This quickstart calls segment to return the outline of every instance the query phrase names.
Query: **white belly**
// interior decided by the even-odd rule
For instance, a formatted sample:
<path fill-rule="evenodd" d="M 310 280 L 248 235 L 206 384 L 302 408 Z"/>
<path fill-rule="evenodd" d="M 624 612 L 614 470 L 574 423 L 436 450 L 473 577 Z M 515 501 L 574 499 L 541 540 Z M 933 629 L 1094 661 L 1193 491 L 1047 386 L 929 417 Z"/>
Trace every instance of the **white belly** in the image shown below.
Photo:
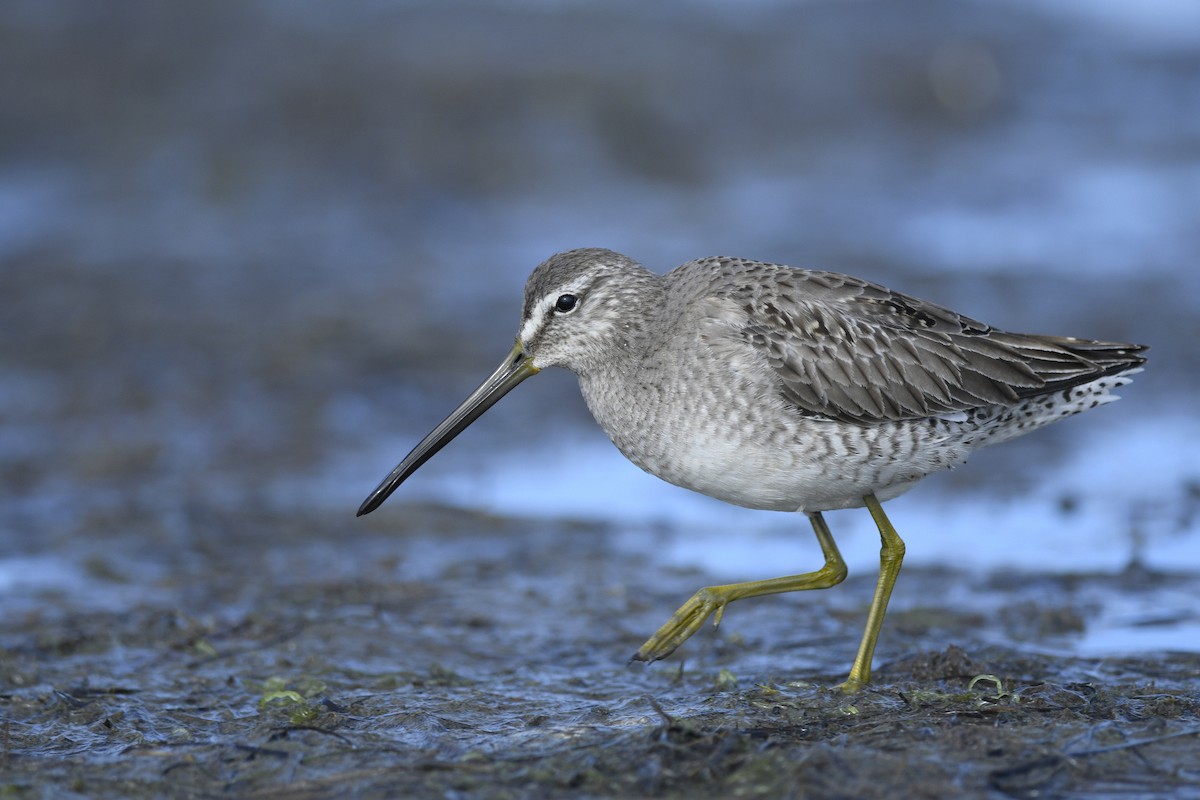
<path fill-rule="evenodd" d="M 740 506 L 768 510 L 811 512 L 863 506 L 865 495 L 873 493 L 882 501 L 900 495 L 928 473 L 963 463 L 969 448 L 914 435 L 910 427 L 924 423 L 892 423 L 882 426 L 864 427 L 810 419 L 748 389 L 719 397 L 707 396 L 702 388 L 684 397 L 667 397 L 656 384 L 625 381 L 623 396 L 611 391 L 611 385 L 581 379 L 581 387 L 593 415 L 623 454 L 639 467 L 671 483 Z"/>

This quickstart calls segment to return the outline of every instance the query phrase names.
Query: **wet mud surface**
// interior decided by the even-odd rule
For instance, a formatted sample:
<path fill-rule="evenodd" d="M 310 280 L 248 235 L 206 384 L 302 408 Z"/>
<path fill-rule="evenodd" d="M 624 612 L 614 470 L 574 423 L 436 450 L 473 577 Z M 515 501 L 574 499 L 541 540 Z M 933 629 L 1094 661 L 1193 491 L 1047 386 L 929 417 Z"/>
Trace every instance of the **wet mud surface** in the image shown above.
<path fill-rule="evenodd" d="M 1200 793 L 1200 654 L 1149 653 L 1142 657 L 1089 659 L 1063 654 L 1089 620 L 1084 596 L 1094 591 L 1135 593 L 1177 578 L 1165 575 L 1065 576 L 1002 575 L 974 579 L 999 592 L 1000 605 L 941 606 L 973 578 L 952 570 L 906 569 L 882 637 L 873 686 L 851 697 L 834 690 L 852 659 L 875 576 L 858 574 L 831 591 L 747 601 L 730 607 L 720 631 L 703 630 L 670 659 L 648 667 L 626 663 L 637 646 L 706 576 L 681 570 L 665 573 L 612 547 L 610 532 L 578 523 L 503 519 L 416 505 L 355 528 L 347 516 L 206 515 L 193 521 L 201 536 L 189 543 L 146 536 L 136 513 L 95 532 L 81 585 L 5 616 L 0 628 L 0 764 L 5 796 L 522 797 L 541 795 L 700 797 L 975 797 L 1196 796 Z M 121 593 L 131 558 L 175 564 L 127 607 L 102 607 Z"/>

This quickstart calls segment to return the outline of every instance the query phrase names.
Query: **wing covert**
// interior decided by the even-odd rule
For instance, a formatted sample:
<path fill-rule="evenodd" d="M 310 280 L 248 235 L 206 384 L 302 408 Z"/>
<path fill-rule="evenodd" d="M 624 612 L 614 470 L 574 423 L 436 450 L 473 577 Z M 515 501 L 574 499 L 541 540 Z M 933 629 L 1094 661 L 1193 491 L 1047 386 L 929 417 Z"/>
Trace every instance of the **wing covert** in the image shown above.
<path fill-rule="evenodd" d="M 1021 398 L 1071 386 L 1129 368 L 1135 350 L 1129 345 L 1004 332 L 947 309 L 846 275 L 719 258 L 727 273 L 732 262 L 742 280 L 722 286 L 721 299 L 738 304 L 723 316 L 736 333 L 774 371 L 782 398 L 802 414 L 864 424 L 911 419 L 954 413 L 997 404 L 1013 404 Z"/>

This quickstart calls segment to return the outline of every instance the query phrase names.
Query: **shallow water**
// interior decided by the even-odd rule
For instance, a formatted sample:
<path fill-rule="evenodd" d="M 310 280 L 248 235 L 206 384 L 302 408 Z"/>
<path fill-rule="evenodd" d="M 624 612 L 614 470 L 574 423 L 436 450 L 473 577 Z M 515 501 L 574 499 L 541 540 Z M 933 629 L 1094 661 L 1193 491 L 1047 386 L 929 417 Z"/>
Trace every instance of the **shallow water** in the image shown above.
<path fill-rule="evenodd" d="M 927 3 L 919 16 L 885 3 L 642 5 L 438 5 L 117 3 L 98 15 L 88 2 L 14 2 L 0 12 L 0 470 L 0 786 L 19 796 L 293 791 L 317 796 L 334 784 L 373 794 L 563 792 L 777 796 L 795 784 L 846 789 L 838 762 L 871 763 L 856 795 L 887 794 L 890 759 L 921 765 L 930 792 L 1146 790 L 1132 753 L 1081 756 L 1077 737 L 1155 740 L 1154 757 L 1185 787 L 1197 779 L 1184 754 L 1196 717 L 1200 545 L 1197 389 L 1200 286 L 1193 278 L 1200 202 L 1200 32 L 1192 3 Z M 543 374 L 497 406 L 368 519 L 351 515 L 375 482 L 494 365 L 511 343 L 524 276 L 552 251 L 594 244 L 624 251 L 660 271 L 696 256 L 724 253 L 857 273 L 1004 327 L 1150 343 L 1150 363 L 1118 403 L 988 452 L 888 505 L 909 550 L 877 656 L 878 690 L 851 703 L 830 691 L 852 659 L 877 566 L 877 537 L 864 511 L 829 515 L 852 576 L 832 592 L 745 602 L 662 665 L 629 668 L 624 661 L 686 596 L 704 584 L 810 569 L 819 555 L 803 518 L 730 508 L 653 480 L 622 460 L 589 419 L 570 376 Z M 992 671 L 1009 694 L 991 702 L 966 683 Z"/>

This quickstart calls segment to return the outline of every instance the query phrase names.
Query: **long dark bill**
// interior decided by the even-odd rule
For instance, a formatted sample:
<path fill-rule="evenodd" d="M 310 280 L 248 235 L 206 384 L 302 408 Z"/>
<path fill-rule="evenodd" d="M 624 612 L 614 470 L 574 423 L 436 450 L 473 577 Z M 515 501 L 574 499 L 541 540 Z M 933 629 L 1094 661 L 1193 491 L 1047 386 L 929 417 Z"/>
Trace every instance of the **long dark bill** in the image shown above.
<path fill-rule="evenodd" d="M 539 370 L 522 350 L 519 341 L 497 369 L 461 404 L 408 454 L 364 501 L 355 516 L 362 516 L 375 510 L 398 488 L 401 483 L 513 388 Z"/>

